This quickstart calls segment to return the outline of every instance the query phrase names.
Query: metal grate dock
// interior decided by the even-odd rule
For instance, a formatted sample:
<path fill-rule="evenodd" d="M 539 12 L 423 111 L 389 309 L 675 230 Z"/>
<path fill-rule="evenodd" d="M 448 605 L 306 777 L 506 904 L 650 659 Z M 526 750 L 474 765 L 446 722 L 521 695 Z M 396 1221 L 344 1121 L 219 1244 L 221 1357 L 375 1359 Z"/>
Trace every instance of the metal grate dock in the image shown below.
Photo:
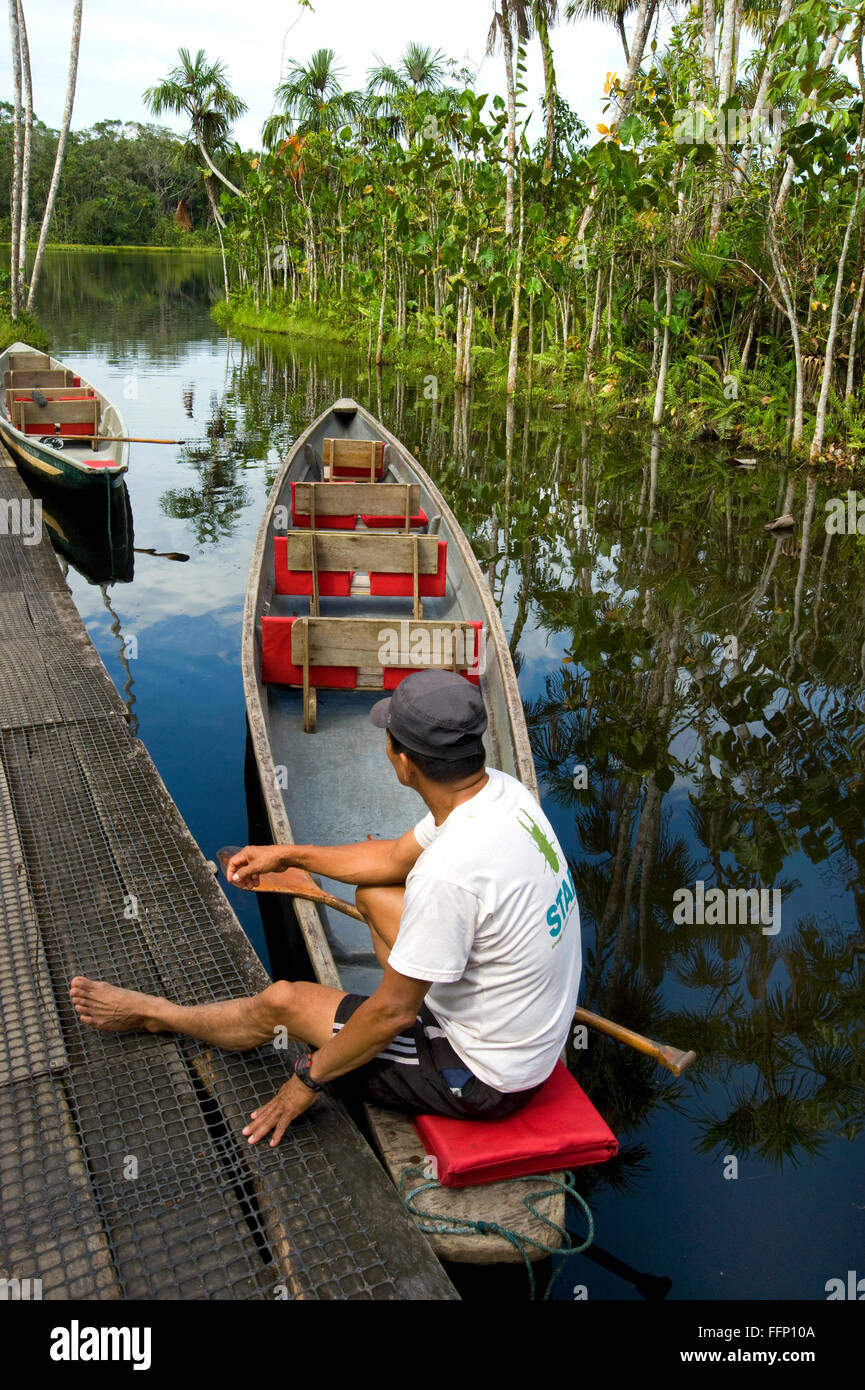
<path fill-rule="evenodd" d="M 248 1146 L 241 1132 L 251 1109 L 281 1086 L 295 1052 L 263 1048 L 245 1054 L 225 1053 L 177 1035 L 103 1034 L 81 1026 L 68 998 L 68 979 L 80 973 L 191 1003 L 257 992 L 269 981 L 142 745 L 127 730 L 124 707 L 82 627 L 48 542 L 32 546 L 0 533 L 0 1248 L 0 1280 L 41 1280 L 43 1299 L 451 1299 L 456 1293 L 356 1128 L 334 1098 L 323 1097 L 275 1149 Z M 30 497 L 0 448 L 0 503 Z"/>

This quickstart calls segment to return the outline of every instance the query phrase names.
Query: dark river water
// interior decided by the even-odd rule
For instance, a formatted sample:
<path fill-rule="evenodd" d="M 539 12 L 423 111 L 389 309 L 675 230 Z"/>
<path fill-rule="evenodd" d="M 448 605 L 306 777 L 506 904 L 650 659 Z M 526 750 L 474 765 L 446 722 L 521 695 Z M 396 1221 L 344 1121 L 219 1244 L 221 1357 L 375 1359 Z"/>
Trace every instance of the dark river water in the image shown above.
<path fill-rule="evenodd" d="M 190 554 L 188 564 L 144 554 L 108 554 L 104 540 L 69 541 L 69 579 L 86 627 L 136 719 L 139 732 L 205 856 L 248 837 L 244 786 L 245 714 L 240 671 L 240 626 L 248 563 L 261 510 L 282 456 L 313 417 L 340 395 L 355 396 L 405 442 L 435 477 L 470 538 L 499 603 L 519 676 L 545 806 L 573 866 L 584 930 L 584 1006 L 699 1057 L 681 1080 L 634 1052 L 591 1035 L 572 1053 L 574 1070 L 621 1141 L 617 1160 L 580 1176 L 607 1266 L 574 1255 L 556 1279 L 555 1298 L 641 1299 L 641 1274 L 671 1280 L 670 1299 L 825 1299 L 827 1281 L 865 1273 L 865 1148 L 862 1132 L 865 963 L 863 874 L 865 625 L 865 538 L 827 530 L 827 501 L 848 498 L 849 480 L 814 483 L 770 456 L 742 468 L 722 444 L 703 451 L 656 441 L 619 418 L 591 425 L 540 400 L 510 412 L 483 391 L 457 405 L 445 380 L 435 394 L 428 373 L 369 375 L 363 353 L 274 337 L 238 341 L 219 332 L 207 309 L 219 290 L 220 262 L 210 255 L 52 253 L 38 307 L 56 355 L 73 363 L 120 405 L 131 434 L 191 440 L 183 445 L 132 445 L 128 481 L 136 547 Z M 232 891 L 232 903 L 263 960 L 268 959 L 255 898 Z M 764 916 L 755 921 L 733 889 L 766 889 Z M 788 510 L 796 517 L 792 533 L 766 533 L 763 523 Z"/>

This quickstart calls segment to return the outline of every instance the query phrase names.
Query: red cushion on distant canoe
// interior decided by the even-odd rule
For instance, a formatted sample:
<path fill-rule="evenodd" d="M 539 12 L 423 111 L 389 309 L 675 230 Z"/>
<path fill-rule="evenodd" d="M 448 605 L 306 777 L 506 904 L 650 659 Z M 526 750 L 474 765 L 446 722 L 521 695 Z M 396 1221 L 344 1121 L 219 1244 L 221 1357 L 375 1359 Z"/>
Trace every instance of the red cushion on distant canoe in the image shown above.
<path fill-rule="evenodd" d="M 370 480 L 370 472 L 369 465 L 360 465 L 338 464 L 333 467 L 333 480 Z M 384 474 L 383 461 L 378 461 L 373 474 L 373 481 L 381 481 Z"/>
<path fill-rule="evenodd" d="M 346 529 L 355 530 L 357 523 L 357 514 L 352 514 L 332 516 L 316 517 L 316 529 Z M 298 527 L 310 527 L 310 513 L 301 513 L 296 509 L 295 500 L 295 481 L 291 481 L 292 511 L 293 526 Z"/>
<path fill-rule="evenodd" d="M 383 573 L 370 571 L 370 593 L 374 596 L 413 596 L 413 573 Z M 446 585 L 446 570 L 447 544 L 446 540 L 438 540 L 437 570 L 435 574 L 418 574 L 418 588 L 420 597 L 444 596 Z"/>
<path fill-rule="evenodd" d="M 267 683 L 297 685 L 303 685 L 303 667 L 292 662 L 291 630 L 296 618 L 264 615 L 261 621 L 262 649 L 262 682 Z M 310 665 L 309 670 L 310 685 L 316 687 L 352 689 L 357 685 L 357 667 L 343 666 L 322 666 Z"/>
<path fill-rule="evenodd" d="M 298 571 L 289 569 L 286 562 L 287 554 L 287 537 L 277 535 L 274 539 L 275 574 L 275 593 L 311 596 L 313 592 L 312 572 L 308 570 Z M 350 596 L 353 571 L 320 571 L 318 576 L 319 584 L 319 595 L 325 597 L 346 597 Z"/>
<path fill-rule="evenodd" d="M 413 1118 L 426 1152 L 436 1157 L 438 1180 L 443 1186 L 471 1186 L 498 1180 L 607 1162 L 618 1151 L 618 1141 L 580 1086 L 559 1060 L 549 1079 L 532 1099 L 512 1117 L 496 1120 L 462 1120 L 424 1114 Z"/>
<path fill-rule="evenodd" d="M 396 514 L 380 516 L 362 514 L 362 518 L 366 526 L 371 529 L 377 528 L 398 529 L 404 528 L 405 519 L 403 514 Z M 410 517 L 410 527 L 415 528 L 427 526 L 429 519 L 422 508 Z"/>

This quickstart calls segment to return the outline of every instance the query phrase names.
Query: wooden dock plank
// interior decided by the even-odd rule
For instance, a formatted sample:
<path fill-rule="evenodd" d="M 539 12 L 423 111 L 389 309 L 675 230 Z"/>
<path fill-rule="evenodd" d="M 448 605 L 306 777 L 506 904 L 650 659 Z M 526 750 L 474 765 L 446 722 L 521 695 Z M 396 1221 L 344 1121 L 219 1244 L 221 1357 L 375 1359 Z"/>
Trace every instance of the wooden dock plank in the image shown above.
<path fill-rule="evenodd" d="M 3 1204 L 3 1219 L 0 1223 L 0 1278 L 41 1279 L 43 1299 L 118 1299 L 123 1295 L 98 1209 L 92 1193 L 86 1163 L 63 1091 L 50 1077 L 36 1077 L 31 1081 L 0 1087 L 0 1188 Z"/>
<path fill-rule="evenodd" d="M 0 891 L 4 910 L 0 919 L 0 1017 L 3 1023 L 0 1038 L 0 1086 L 67 1066 L 67 1058 L 51 985 L 47 961 L 40 936 L 36 914 L 27 880 L 25 859 L 18 835 L 9 787 L 3 766 L 0 761 Z"/>

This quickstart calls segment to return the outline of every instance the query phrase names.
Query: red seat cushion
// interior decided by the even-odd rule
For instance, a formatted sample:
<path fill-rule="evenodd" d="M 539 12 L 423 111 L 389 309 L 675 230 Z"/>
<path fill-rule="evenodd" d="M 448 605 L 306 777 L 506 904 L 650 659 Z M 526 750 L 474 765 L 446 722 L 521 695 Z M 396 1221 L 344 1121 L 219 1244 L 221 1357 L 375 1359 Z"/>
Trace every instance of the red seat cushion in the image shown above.
<path fill-rule="evenodd" d="M 286 563 L 287 547 L 287 537 L 277 535 L 274 539 L 275 573 L 275 592 L 280 594 L 301 595 L 311 596 L 313 592 L 312 574 L 310 570 L 302 571 L 289 570 Z M 350 597 L 353 571 L 320 571 L 318 577 L 319 595 L 323 597 Z"/>
<path fill-rule="evenodd" d="M 444 1186 L 471 1186 L 503 1179 L 602 1163 L 617 1154 L 618 1141 L 580 1086 L 559 1060 L 549 1079 L 529 1102 L 513 1116 L 497 1120 L 464 1120 L 424 1114 L 414 1117 L 414 1123 L 427 1152 L 437 1159 L 438 1181 Z"/>
<path fill-rule="evenodd" d="M 86 437 L 91 438 L 97 431 L 95 424 L 86 422 L 62 422 L 60 428 L 60 435 L 64 437 Z M 53 424 L 46 412 L 46 419 L 42 422 L 25 422 L 24 434 L 42 436 L 55 434 Z"/>
<path fill-rule="evenodd" d="M 264 683 L 285 684 L 299 686 L 303 684 L 303 668 L 292 661 L 291 640 L 292 627 L 297 618 L 263 615 L 261 621 L 262 649 L 262 663 L 261 678 Z M 314 687 L 353 689 L 357 683 L 357 667 L 341 666 L 323 666 L 309 665 L 309 684 Z"/>
<path fill-rule="evenodd" d="M 347 514 L 334 516 L 316 517 L 316 529 L 355 529 L 357 524 L 357 514 Z M 292 511 L 293 526 L 298 527 L 310 527 L 310 518 L 309 513 L 302 513 L 297 510 L 295 502 L 295 481 L 291 481 Z"/>
<path fill-rule="evenodd" d="M 362 519 L 368 528 L 377 528 L 400 529 L 404 527 L 405 522 L 404 515 L 397 514 L 380 516 L 363 514 Z M 426 526 L 429 520 L 422 507 L 417 514 L 413 514 L 410 518 L 410 527 L 415 528 Z"/>
<path fill-rule="evenodd" d="M 369 574 L 370 580 L 370 593 L 374 596 L 413 596 L 413 573 L 381 573 L 370 570 Z M 435 574 L 418 574 L 418 591 L 420 597 L 432 597 L 445 595 L 447 546 L 446 540 L 438 540 L 437 569 Z"/>
<path fill-rule="evenodd" d="M 50 398 L 48 400 L 48 407 L 52 404 L 66 404 L 70 402 L 77 402 L 88 401 L 94 399 L 94 393 L 91 391 L 84 395 L 71 397 L 67 396 L 57 400 Z M 17 396 L 12 399 L 16 403 L 34 404 L 32 395 L 25 396 Z"/>
<path fill-rule="evenodd" d="M 370 481 L 370 473 L 369 466 L 360 466 L 340 464 L 333 467 L 333 479 Z M 381 481 L 384 473 L 383 464 L 379 463 L 376 467 L 372 481 Z"/>

